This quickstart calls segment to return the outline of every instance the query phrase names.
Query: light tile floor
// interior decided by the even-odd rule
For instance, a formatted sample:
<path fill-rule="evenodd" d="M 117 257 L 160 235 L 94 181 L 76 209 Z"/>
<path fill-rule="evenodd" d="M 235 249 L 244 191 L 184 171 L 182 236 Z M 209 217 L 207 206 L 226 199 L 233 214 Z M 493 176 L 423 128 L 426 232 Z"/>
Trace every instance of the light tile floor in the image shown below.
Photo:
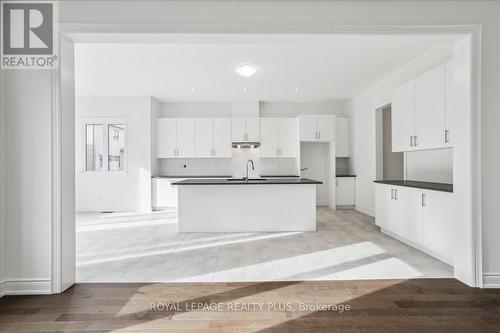
<path fill-rule="evenodd" d="M 452 267 L 394 239 L 381 233 L 371 217 L 353 210 L 333 210 L 323 207 L 317 209 L 318 232 L 244 233 L 177 233 L 177 210 L 148 213 L 80 213 L 77 217 L 77 282 L 144 282 L 193 281 L 197 282 L 218 281 L 307 280 L 341 280 L 434 277 L 453 277 Z"/>

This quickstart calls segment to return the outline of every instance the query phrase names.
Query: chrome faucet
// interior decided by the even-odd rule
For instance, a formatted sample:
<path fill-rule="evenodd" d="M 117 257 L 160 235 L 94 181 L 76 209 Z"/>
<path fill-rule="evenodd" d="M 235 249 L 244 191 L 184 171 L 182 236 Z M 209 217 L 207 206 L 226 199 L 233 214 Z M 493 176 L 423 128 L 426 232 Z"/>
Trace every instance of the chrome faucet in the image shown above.
<path fill-rule="evenodd" d="M 247 162 L 246 169 L 246 175 L 245 182 L 249 183 L 248 182 L 249 178 L 248 173 L 249 173 L 249 169 L 248 167 L 250 162 L 251 164 L 252 170 L 255 170 L 254 165 L 254 164 L 253 160 L 249 159 Z"/>

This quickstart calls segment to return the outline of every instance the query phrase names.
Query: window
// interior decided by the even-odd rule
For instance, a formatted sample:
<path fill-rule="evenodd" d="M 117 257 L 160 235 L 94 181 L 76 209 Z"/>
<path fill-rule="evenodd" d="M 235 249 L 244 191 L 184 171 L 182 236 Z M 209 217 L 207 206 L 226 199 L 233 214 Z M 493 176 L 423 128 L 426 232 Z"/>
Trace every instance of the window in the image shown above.
<path fill-rule="evenodd" d="M 126 170 L 126 127 L 124 123 L 116 122 L 99 122 L 83 121 L 84 143 L 84 171 L 93 172 L 91 171 L 107 172 L 118 172 Z"/>

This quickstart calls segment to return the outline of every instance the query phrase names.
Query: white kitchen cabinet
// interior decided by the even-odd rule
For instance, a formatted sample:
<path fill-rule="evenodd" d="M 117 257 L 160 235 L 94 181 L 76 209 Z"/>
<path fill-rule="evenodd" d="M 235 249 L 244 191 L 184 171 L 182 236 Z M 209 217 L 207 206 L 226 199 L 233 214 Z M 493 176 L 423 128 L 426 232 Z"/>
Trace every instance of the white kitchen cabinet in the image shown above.
<path fill-rule="evenodd" d="M 392 113 L 392 152 L 399 152 L 442 148 L 451 146 L 450 133 L 453 104 L 453 80 L 451 62 L 437 67 L 393 90 L 391 107 Z"/>
<path fill-rule="evenodd" d="M 349 122 L 349 118 L 345 117 L 335 117 L 335 133 L 336 153 L 336 157 L 350 157 L 350 151 Z"/>
<path fill-rule="evenodd" d="M 336 206 L 355 206 L 355 201 L 356 177 L 336 177 L 336 197 L 335 195 L 336 202 Z"/>
<path fill-rule="evenodd" d="M 278 157 L 279 155 L 278 139 L 279 133 L 279 124 L 277 118 L 261 118 L 261 130 L 260 153 L 260 157 Z"/>
<path fill-rule="evenodd" d="M 227 158 L 232 158 L 231 132 L 231 118 L 213 118 L 213 141 L 214 157 Z"/>
<path fill-rule="evenodd" d="M 420 202 L 420 190 L 408 187 L 394 187 L 394 199 L 395 203 L 394 208 L 394 215 L 396 228 L 395 232 L 406 240 L 418 244 L 422 244 L 422 214 Z"/>
<path fill-rule="evenodd" d="M 445 65 L 442 65 L 416 78 L 414 83 L 415 95 L 415 129 L 413 147 L 416 149 L 427 149 L 442 148 L 445 144 Z"/>
<path fill-rule="evenodd" d="M 178 202 L 177 187 L 171 184 L 175 182 L 182 180 L 177 178 L 173 179 L 169 178 L 152 178 L 152 205 L 154 210 L 157 210 L 165 208 L 178 207 Z"/>
<path fill-rule="evenodd" d="M 176 157 L 177 153 L 177 122 L 175 118 L 161 118 L 157 120 L 157 158 L 171 158 Z"/>
<path fill-rule="evenodd" d="M 193 118 L 160 118 L 157 122 L 158 129 L 157 134 L 158 140 L 157 145 L 158 149 L 157 156 L 159 158 L 170 158 L 191 157 L 195 157 L 195 143 L 194 120 Z"/>
<path fill-rule="evenodd" d="M 334 138 L 334 133 L 335 115 L 299 115 L 299 125 L 300 141 L 317 142 L 331 142 Z"/>
<path fill-rule="evenodd" d="M 195 118 L 195 143 L 196 157 L 209 158 L 231 158 L 231 123 L 229 118 Z"/>
<path fill-rule="evenodd" d="M 298 122 L 296 118 L 280 118 L 279 121 L 279 137 L 278 135 L 280 157 L 293 158 L 297 157 L 299 147 L 298 126 Z"/>
<path fill-rule="evenodd" d="M 453 260 L 452 223 L 452 207 L 453 197 L 452 193 L 381 184 L 376 184 L 375 212 L 376 218 L 375 223 L 391 235 L 447 263 L 452 264 Z"/>
<path fill-rule="evenodd" d="M 445 144 L 448 148 L 453 146 L 452 141 L 453 126 L 452 119 L 452 111 L 454 107 L 453 103 L 455 98 L 454 92 L 453 77 L 453 72 L 452 61 L 447 61 L 445 68 L 445 77 L 446 75 L 445 84 L 445 92 L 446 90 L 445 97 Z"/>
<path fill-rule="evenodd" d="M 194 118 L 177 118 L 177 157 L 195 157 L 195 141 Z"/>
<path fill-rule="evenodd" d="M 382 230 L 386 230 L 392 232 L 396 232 L 396 221 L 394 217 L 395 213 L 394 204 L 395 206 L 394 195 L 394 188 L 390 186 L 386 185 L 376 184 L 375 189 L 375 222 Z"/>
<path fill-rule="evenodd" d="M 414 81 L 409 82 L 404 84 L 394 90 L 392 96 L 391 112 L 392 140 L 392 152 L 401 152 L 413 150 L 414 120 L 415 111 L 414 98 Z"/>
<path fill-rule="evenodd" d="M 260 141 L 260 122 L 258 117 L 248 117 L 244 118 L 232 118 L 232 141 L 237 142 L 256 142 Z"/>
<path fill-rule="evenodd" d="M 298 142 L 297 121 L 293 118 L 261 118 L 261 125 L 260 123 L 261 134 L 260 157 L 268 158 L 272 157 L 287 158 L 292 158 L 297 156 Z"/>
<path fill-rule="evenodd" d="M 195 118 L 195 143 L 196 157 L 213 157 L 213 123 L 212 118 Z"/>
<path fill-rule="evenodd" d="M 423 233 L 426 235 L 423 239 L 423 245 L 434 253 L 440 255 L 442 260 L 449 263 L 452 263 L 454 249 L 452 233 L 453 228 L 452 221 L 452 193 L 433 191 L 421 191 L 422 216 L 423 226 Z"/>
<path fill-rule="evenodd" d="M 313 115 L 301 115 L 299 117 L 300 139 L 302 141 L 316 141 L 317 139 L 317 133 L 318 129 L 317 124 L 317 117 Z"/>

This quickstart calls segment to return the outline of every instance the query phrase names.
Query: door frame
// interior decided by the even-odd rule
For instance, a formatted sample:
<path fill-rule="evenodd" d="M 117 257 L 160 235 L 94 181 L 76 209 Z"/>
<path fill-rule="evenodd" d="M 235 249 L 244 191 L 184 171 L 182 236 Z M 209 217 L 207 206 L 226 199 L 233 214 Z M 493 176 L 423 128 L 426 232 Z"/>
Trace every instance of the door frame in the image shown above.
<path fill-rule="evenodd" d="M 318 34 L 322 35 L 331 34 L 386 34 L 390 35 L 399 34 L 458 34 L 470 37 L 471 45 L 471 110 L 470 114 L 471 146 L 471 171 L 470 180 L 472 192 L 470 205 L 471 211 L 468 228 L 468 238 L 472 261 L 469 265 L 470 273 L 466 283 L 475 287 L 483 287 L 482 252 L 481 215 L 481 25 L 413 25 L 409 26 L 393 25 L 372 25 L 338 26 L 334 25 L 322 26 L 307 25 L 301 26 L 273 26 L 225 25 L 181 25 L 157 24 L 153 25 L 113 24 L 89 24 L 63 23 L 59 25 L 61 35 L 71 39 L 71 34 L 82 33 L 131 33 L 136 32 L 166 34 L 198 33 L 207 34 L 213 33 L 228 34 Z M 60 153 L 62 139 L 60 126 L 61 112 L 59 90 L 60 92 L 60 72 L 52 81 L 55 94 L 52 110 L 52 149 L 53 153 L 52 166 L 53 185 L 52 202 L 52 293 L 61 292 L 65 289 L 62 282 L 63 251 L 62 240 L 62 223 L 75 223 L 75 221 L 62 221 L 62 199 L 61 172 L 64 157 Z"/>

